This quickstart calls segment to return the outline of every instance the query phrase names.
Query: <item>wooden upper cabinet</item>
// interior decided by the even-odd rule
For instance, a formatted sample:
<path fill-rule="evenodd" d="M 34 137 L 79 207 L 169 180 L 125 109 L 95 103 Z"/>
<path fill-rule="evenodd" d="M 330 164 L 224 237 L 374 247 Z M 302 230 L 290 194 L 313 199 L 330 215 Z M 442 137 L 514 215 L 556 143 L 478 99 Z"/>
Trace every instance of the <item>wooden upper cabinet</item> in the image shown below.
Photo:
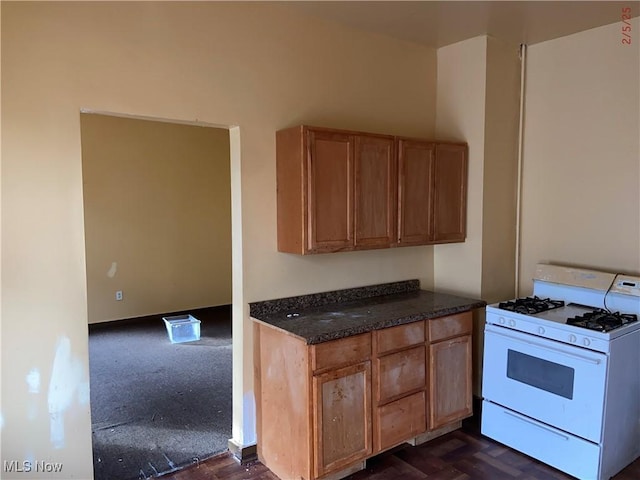
<path fill-rule="evenodd" d="M 432 239 L 433 243 L 458 242 L 464 241 L 466 236 L 466 197 L 467 175 L 467 146 L 463 144 L 453 144 L 441 143 L 436 146 L 434 173 Z"/>
<path fill-rule="evenodd" d="M 399 183 L 398 222 L 398 244 L 402 246 L 415 245 L 423 245 L 429 243 L 431 238 L 433 175 L 434 170 L 433 166 L 436 147 L 434 143 L 413 140 L 399 139 L 398 145 Z"/>
<path fill-rule="evenodd" d="M 276 137 L 278 237 L 278 250 L 286 253 L 307 254 L 464 241 L 466 221 L 466 145 L 440 143 L 382 135 L 315 127 L 301 126 L 278 131 Z"/>
<path fill-rule="evenodd" d="M 317 131 L 308 131 L 307 173 L 308 211 L 308 252 L 339 251 L 353 246 L 353 170 L 354 141 L 352 136 L 333 132 Z"/>
<path fill-rule="evenodd" d="M 355 249 L 361 249 L 391 247 L 395 242 L 396 234 L 395 226 L 396 222 L 396 165 L 395 146 L 393 137 L 389 137 L 365 135 L 356 135 L 355 140 L 355 226 Z"/>

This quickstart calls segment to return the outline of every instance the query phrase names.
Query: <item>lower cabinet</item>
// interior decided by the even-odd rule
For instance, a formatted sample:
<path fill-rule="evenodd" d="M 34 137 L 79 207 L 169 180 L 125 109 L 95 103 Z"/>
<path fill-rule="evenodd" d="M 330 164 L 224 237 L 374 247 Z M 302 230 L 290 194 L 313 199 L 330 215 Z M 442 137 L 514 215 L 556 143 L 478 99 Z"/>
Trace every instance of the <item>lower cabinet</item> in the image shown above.
<path fill-rule="evenodd" d="M 453 429 L 460 420 L 471 415 L 471 342 L 472 312 L 411 323 L 315 345 L 308 345 L 302 340 L 272 326 L 256 321 L 254 325 L 254 357 L 258 444 L 258 458 L 281 479 L 340 478 L 363 468 L 367 458 L 407 441 L 418 440 L 431 432 L 436 437 L 442 427 Z"/>

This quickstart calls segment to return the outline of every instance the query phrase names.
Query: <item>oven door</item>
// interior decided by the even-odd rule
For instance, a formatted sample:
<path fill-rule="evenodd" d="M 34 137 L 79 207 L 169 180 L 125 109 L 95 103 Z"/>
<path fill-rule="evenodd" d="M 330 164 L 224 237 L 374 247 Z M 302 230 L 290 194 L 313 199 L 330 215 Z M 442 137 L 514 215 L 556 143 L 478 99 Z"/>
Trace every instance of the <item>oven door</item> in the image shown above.
<path fill-rule="evenodd" d="M 486 325 L 485 331 L 483 378 L 483 397 L 487 400 L 596 443 L 600 443 L 603 419 L 603 412 L 606 383 L 607 355 L 566 344 L 492 325 Z"/>

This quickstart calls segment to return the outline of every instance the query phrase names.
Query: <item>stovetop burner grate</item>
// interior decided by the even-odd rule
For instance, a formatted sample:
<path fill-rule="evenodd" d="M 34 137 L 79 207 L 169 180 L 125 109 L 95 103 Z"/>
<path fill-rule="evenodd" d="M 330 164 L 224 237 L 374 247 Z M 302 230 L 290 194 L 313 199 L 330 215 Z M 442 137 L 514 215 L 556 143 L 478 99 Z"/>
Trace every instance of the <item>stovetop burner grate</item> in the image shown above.
<path fill-rule="evenodd" d="M 617 312 L 610 312 L 602 309 L 598 309 L 591 312 L 588 312 L 583 315 L 578 316 L 567 319 L 567 324 L 598 331 L 607 332 L 637 321 L 638 319 L 637 314 L 625 314 Z"/>
<path fill-rule="evenodd" d="M 533 314 L 565 306 L 565 302 L 548 298 L 543 299 L 536 296 L 531 297 L 526 297 L 499 303 L 498 308 L 523 314 Z"/>

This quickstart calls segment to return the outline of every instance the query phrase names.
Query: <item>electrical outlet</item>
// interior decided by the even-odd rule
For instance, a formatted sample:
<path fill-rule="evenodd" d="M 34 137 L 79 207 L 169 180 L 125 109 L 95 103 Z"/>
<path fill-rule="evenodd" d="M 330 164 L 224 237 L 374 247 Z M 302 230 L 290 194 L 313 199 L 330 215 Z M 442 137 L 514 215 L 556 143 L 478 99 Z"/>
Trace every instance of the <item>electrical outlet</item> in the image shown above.
<path fill-rule="evenodd" d="M 116 300 L 119 301 L 123 300 L 123 292 L 121 291 L 116 291 L 115 296 Z"/>

